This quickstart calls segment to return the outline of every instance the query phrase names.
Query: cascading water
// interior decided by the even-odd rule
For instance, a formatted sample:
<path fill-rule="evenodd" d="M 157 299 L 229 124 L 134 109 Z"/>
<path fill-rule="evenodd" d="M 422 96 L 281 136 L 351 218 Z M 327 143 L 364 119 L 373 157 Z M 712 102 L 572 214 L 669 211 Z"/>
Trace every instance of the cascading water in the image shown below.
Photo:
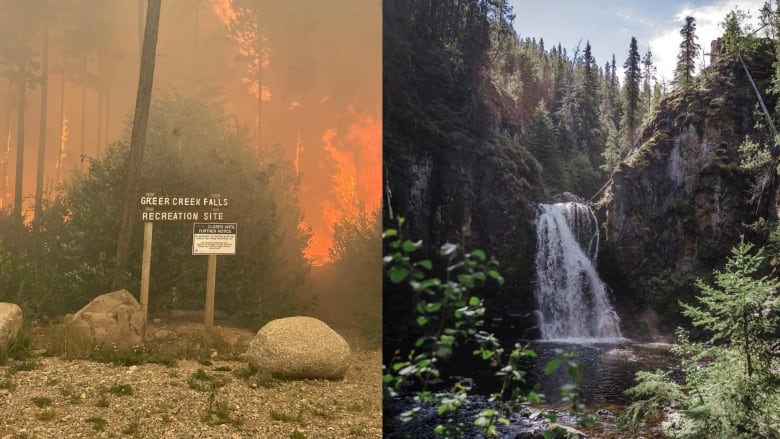
<path fill-rule="evenodd" d="M 607 288 L 598 276 L 595 267 L 599 236 L 597 220 L 591 209 L 583 203 L 568 202 L 540 205 L 536 220 L 537 240 L 535 295 L 541 312 L 540 326 L 543 340 L 570 339 L 607 339 L 622 338 L 619 327 L 619 318 L 609 302 Z"/>

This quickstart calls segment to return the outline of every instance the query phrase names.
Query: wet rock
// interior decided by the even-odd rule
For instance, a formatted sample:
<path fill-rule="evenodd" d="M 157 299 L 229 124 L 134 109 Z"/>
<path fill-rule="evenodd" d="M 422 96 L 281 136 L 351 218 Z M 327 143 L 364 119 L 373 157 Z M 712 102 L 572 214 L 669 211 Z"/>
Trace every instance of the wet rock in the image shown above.
<path fill-rule="evenodd" d="M 598 216 L 605 219 L 605 242 L 600 260 L 602 271 L 618 297 L 628 308 L 642 301 L 636 294 L 641 293 L 642 279 L 664 272 L 680 274 L 711 267 L 718 255 L 726 255 L 742 234 L 750 234 L 745 225 L 754 223 L 778 202 L 772 199 L 773 188 L 768 188 L 759 205 L 750 205 L 749 194 L 753 184 L 750 175 L 738 168 L 741 155 L 739 148 L 746 136 L 757 136 L 754 126 L 761 115 L 755 116 L 756 98 L 740 62 L 733 59 L 721 63 L 695 87 L 678 88 L 661 102 L 625 161 L 620 164 L 603 193 Z M 767 81 L 773 57 L 757 53 L 745 59 L 758 82 Z M 641 338 L 653 330 L 640 312 L 627 316 L 633 320 L 635 334 Z"/>

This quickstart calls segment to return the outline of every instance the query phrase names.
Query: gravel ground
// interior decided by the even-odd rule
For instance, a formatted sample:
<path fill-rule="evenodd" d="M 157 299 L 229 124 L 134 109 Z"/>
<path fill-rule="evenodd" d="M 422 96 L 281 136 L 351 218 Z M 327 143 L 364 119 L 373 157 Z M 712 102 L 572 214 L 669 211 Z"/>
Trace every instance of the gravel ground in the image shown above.
<path fill-rule="evenodd" d="M 360 347 L 360 341 L 343 333 L 352 347 L 352 364 L 344 379 L 335 381 L 319 380 L 282 381 L 256 375 L 248 376 L 248 366 L 235 351 L 241 351 L 253 334 L 245 331 L 222 328 L 203 338 L 203 326 L 195 324 L 158 324 L 147 328 L 147 346 L 181 358 L 173 368 L 157 364 L 144 364 L 127 367 L 85 360 L 67 360 L 61 357 L 41 357 L 25 361 L 10 360 L 0 368 L 0 438 L 103 438 L 126 437 L 153 438 L 380 438 L 382 434 L 381 351 Z M 33 349 L 46 344 L 32 339 Z"/>

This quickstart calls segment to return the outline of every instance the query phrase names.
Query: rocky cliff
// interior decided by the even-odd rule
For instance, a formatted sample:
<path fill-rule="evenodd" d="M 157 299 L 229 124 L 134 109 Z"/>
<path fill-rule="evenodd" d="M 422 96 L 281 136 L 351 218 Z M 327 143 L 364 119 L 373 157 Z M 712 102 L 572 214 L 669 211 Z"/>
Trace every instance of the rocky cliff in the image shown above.
<path fill-rule="evenodd" d="M 626 313 L 629 308 L 639 309 L 648 301 L 641 294 L 648 294 L 646 280 L 661 273 L 681 274 L 695 272 L 707 273 L 719 265 L 742 234 L 750 233 L 749 225 L 769 214 L 769 196 L 760 202 L 750 202 L 753 177 L 739 168 L 739 146 L 748 135 L 756 139 L 767 135 L 755 126 L 764 116 L 758 111 L 758 101 L 742 64 L 733 56 L 707 68 L 691 86 L 675 90 L 661 102 L 636 147 L 613 175 L 600 202 L 606 241 L 602 258 L 606 279 L 611 283 L 630 323 L 635 312 Z M 760 50 L 744 59 L 760 90 L 765 90 L 769 84 L 773 58 L 771 50 Z"/>

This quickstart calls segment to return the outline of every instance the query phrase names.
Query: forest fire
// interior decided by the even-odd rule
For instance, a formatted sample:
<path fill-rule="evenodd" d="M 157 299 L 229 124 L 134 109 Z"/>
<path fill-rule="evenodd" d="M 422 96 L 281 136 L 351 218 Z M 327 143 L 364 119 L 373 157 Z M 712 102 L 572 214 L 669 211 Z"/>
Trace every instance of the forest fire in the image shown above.
<path fill-rule="evenodd" d="M 381 123 L 371 116 L 359 115 L 350 109 L 350 114 L 357 120 L 349 125 L 344 135 L 340 136 L 337 129 L 333 128 L 328 129 L 321 135 L 325 150 L 336 166 L 335 174 L 331 177 L 333 200 L 324 200 L 319 206 L 327 227 L 315 230 L 311 245 L 306 254 L 316 263 L 323 264 L 331 261 L 325 256 L 333 245 L 334 226 L 341 222 L 355 224 L 366 220 L 380 207 L 381 199 Z"/>
<path fill-rule="evenodd" d="M 163 4 L 153 104 L 170 93 L 200 102 L 216 113 L 222 113 L 241 130 L 259 168 L 291 169 L 292 180 L 285 181 L 281 173 L 277 185 L 296 185 L 296 224 L 311 233 L 304 257 L 318 264 L 326 264 L 333 241 L 334 225 L 341 221 L 356 221 L 379 208 L 380 195 L 381 68 L 380 7 L 357 0 L 345 0 L 343 12 L 335 15 L 329 3 L 307 5 L 251 0 L 209 0 L 183 12 Z M 44 137 L 44 197 L 60 197 L 74 178 L 81 179 L 117 144 L 125 144 L 135 99 L 143 20 L 134 4 L 100 3 L 100 7 L 85 9 L 83 14 L 50 21 L 50 69 L 42 71 L 44 16 L 27 16 L 25 39 L 18 35 L 12 40 L 32 49 L 28 62 L 37 77 L 49 76 L 48 109 L 41 109 L 41 87 L 28 87 L 25 107 L 17 107 L 17 90 L 6 78 L 0 78 L 0 96 L 6 105 L 6 124 L 0 140 L 0 205 L 7 210 L 13 203 L 17 189 L 27 198 L 36 187 L 38 139 Z M 192 148 L 185 139 L 195 126 L 154 126 L 175 143 L 174 152 Z M 23 188 L 15 188 L 17 140 L 24 132 Z M 17 121 L 20 111 L 27 115 L 21 134 Z M 37 203 L 29 202 L 21 210 L 32 209 Z"/>

